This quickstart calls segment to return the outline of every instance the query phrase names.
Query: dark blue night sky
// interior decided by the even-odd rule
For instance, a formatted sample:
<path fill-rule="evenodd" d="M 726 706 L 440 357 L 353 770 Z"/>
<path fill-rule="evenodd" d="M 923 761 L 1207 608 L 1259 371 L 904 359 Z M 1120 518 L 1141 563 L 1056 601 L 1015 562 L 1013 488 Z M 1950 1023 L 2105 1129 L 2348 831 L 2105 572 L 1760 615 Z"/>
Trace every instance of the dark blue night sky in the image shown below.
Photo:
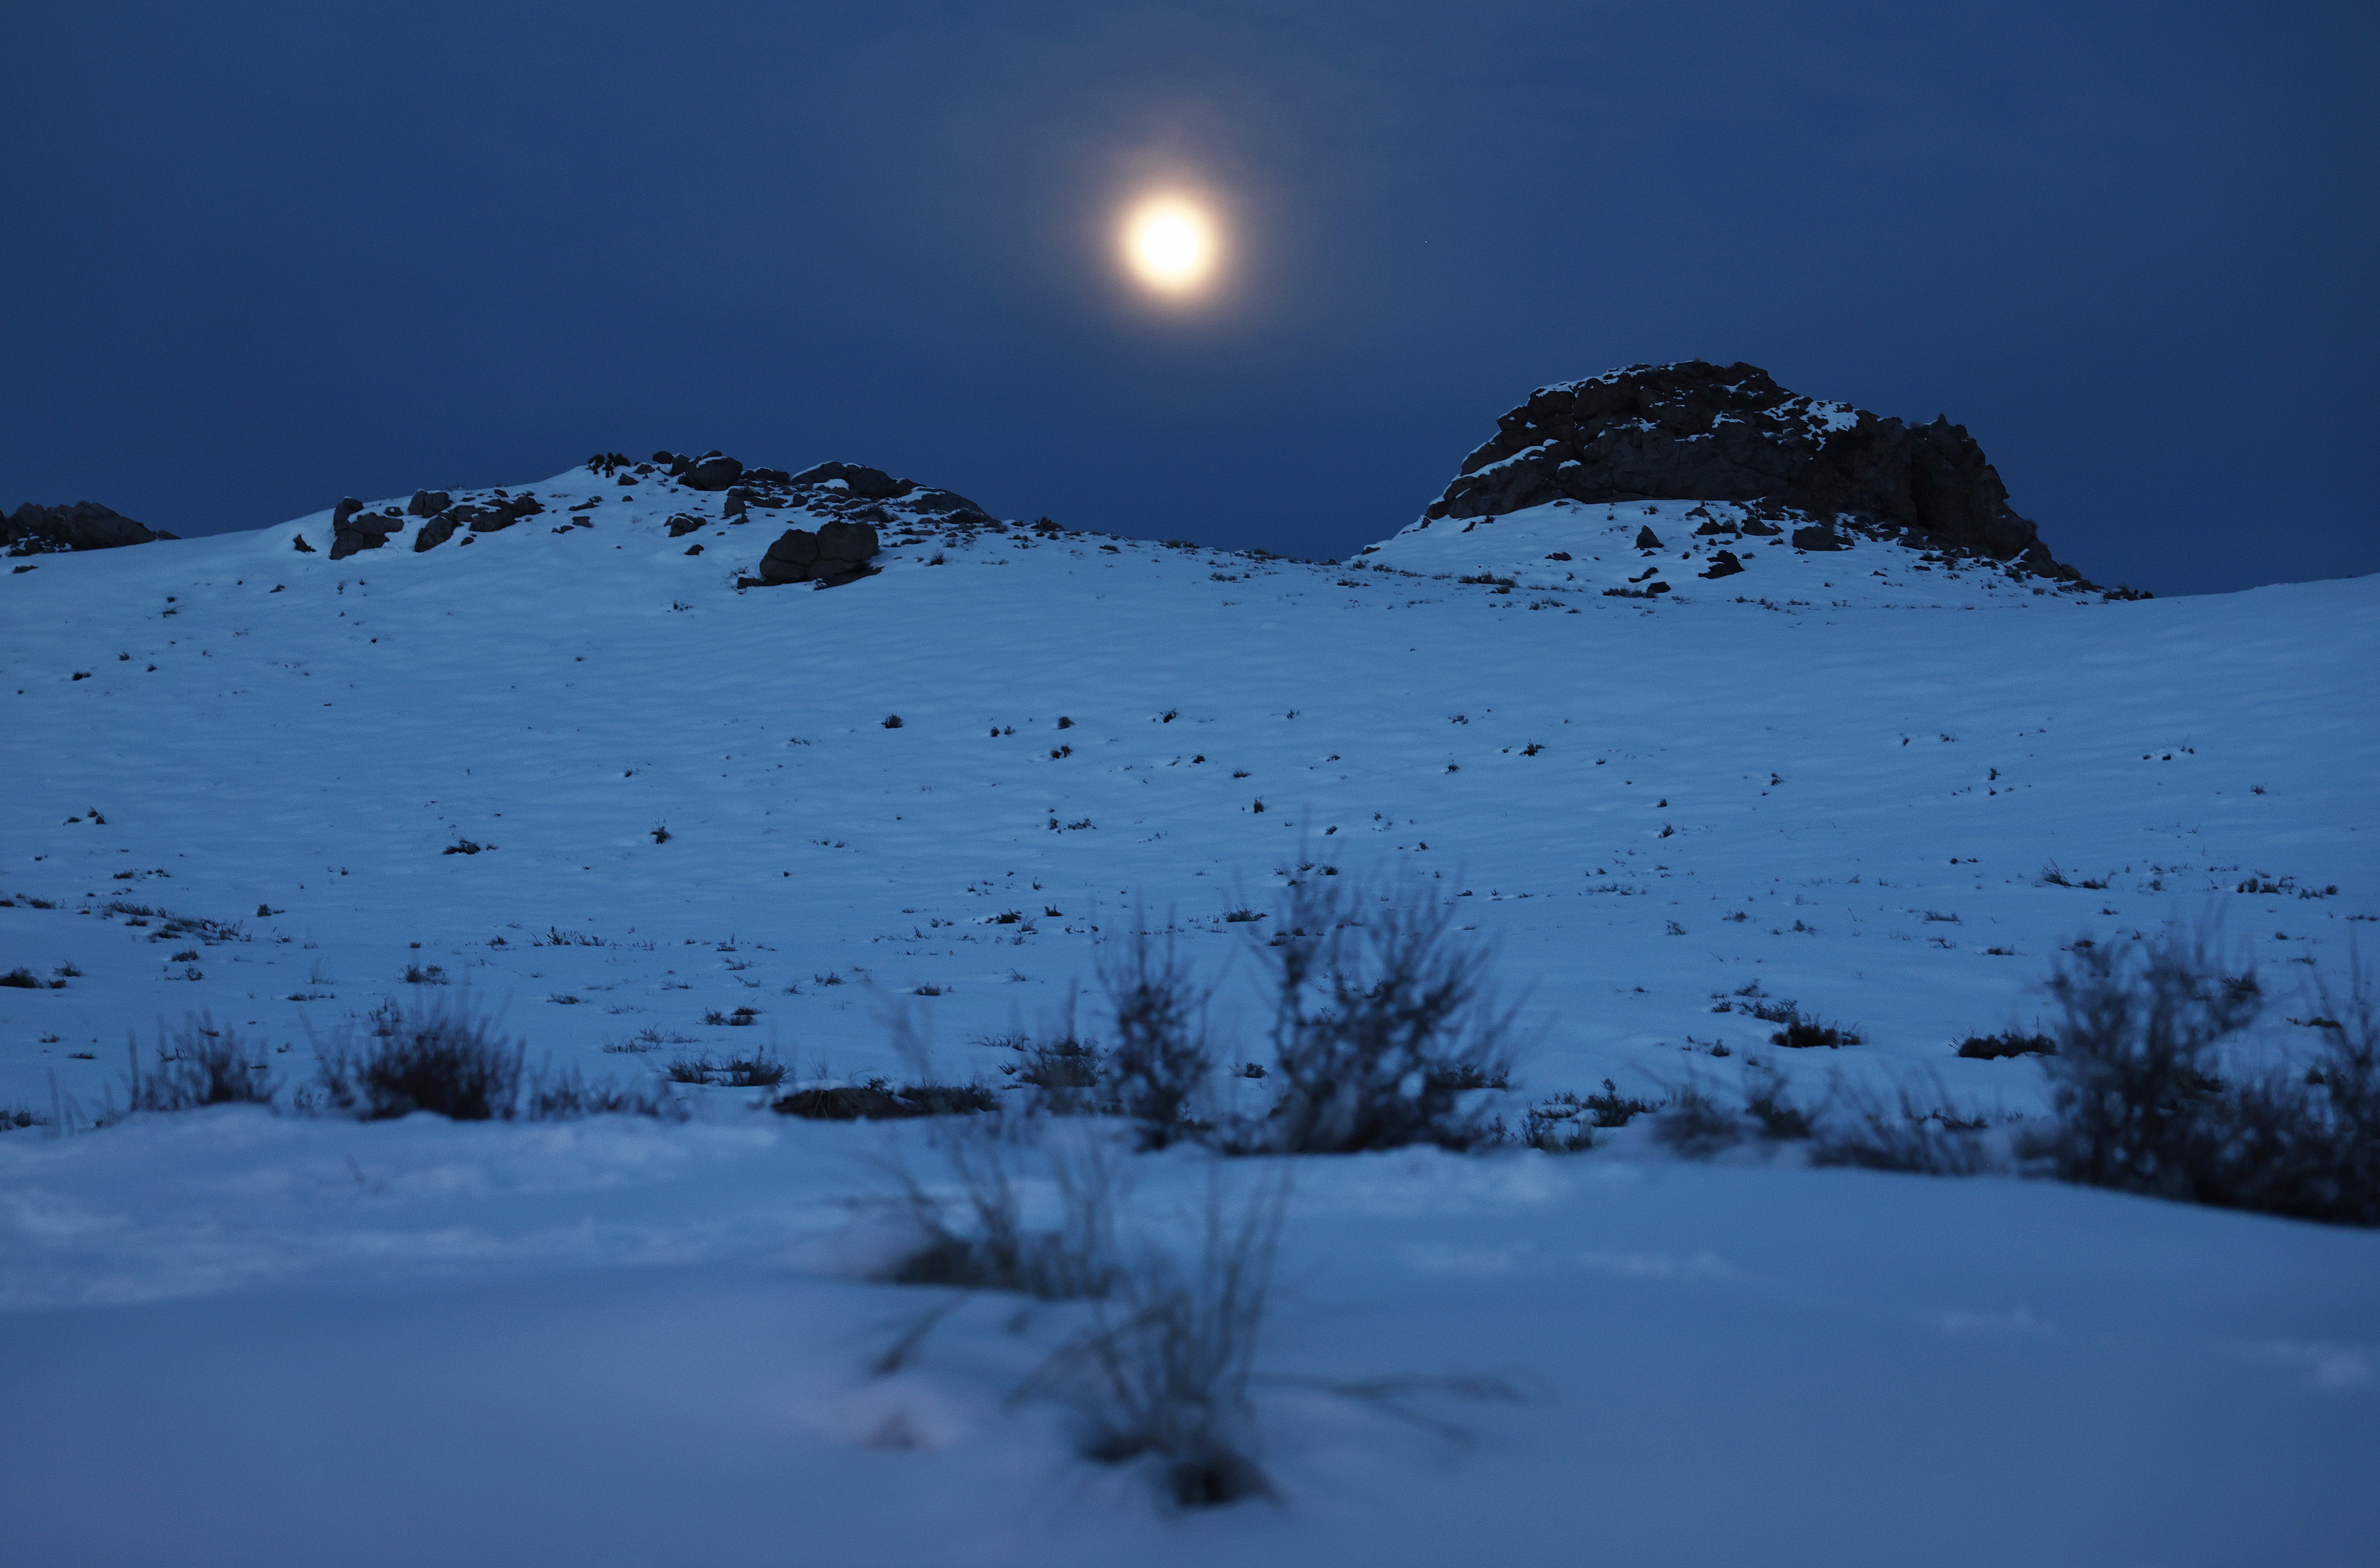
<path fill-rule="evenodd" d="M 1749 359 L 1799 392 L 1970 428 L 2054 550 L 2095 578 L 2182 593 L 2380 570 L 2375 459 L 2380 9 L 2365 5 L 999 5 L 159 6 L 12 0 L 0 18 L 0 505 L 89 498 L 184 534 L 262 526 L 355 495 L 539 479 L 600 450 L 724 449 L 751 462 L 866 461 L 961 491 L 999 514 L 1306 555 L 1343 554 L 1407 523 L 1531 387 L 1640 360 Z M 1235 252 L 1225 296 L 1190 314 L 1148 310 L 1114 276 L 1109 235 L 1123 201 L 1160 175 L 1190 176 L 1228 198 Z"/>

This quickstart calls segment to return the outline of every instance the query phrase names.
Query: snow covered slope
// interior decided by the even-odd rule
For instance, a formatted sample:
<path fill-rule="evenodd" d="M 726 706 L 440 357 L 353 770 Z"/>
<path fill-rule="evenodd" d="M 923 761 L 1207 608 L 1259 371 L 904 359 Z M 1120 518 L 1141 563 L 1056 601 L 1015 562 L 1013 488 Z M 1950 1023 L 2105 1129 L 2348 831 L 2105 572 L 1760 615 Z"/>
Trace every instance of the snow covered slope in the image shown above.
<path fill-rule="evenodd" d="M 1970 608 L 2037 602 L 2051 607 L 2101 603 L 2104 597 L 2080 585 L 2042 578 L 1985 557 L 1937 553 L 1876 538 L 1846 526 L 1821 527 L 1828 547 L 1813 551 L 1793 546 L 1809 520 L 1747 504 L 1675 500 L 1598 504 L 1560 501 L 1500 516 L 1422 520 L 1359 555 L 1359 564 L 1427 575 L 1491 576 L 1519 593 L 1652 598 L 1669 595 L 1672 604 L 1712 597 L 1777 608 Z"/>
<path fill-rule="evenodd" d="M 1515 1097 L 1783 1069 L 1807 1096 L 1896 1085 L 1998 1118 L 2040 1111 L 2037 1067 L 1955 1057 L 1956 1039 L 2034 1020 L 2037 981 L 2069 942 L 2222 913 L 2283 1001 L 2256 1049 L 2297 1050 L 2311 983 L 2343 984 L 2353 935 L 2379 913 L 2380 580 L 2120 603 L 1845 533 L 1843 550 L 1801 550 L 1721 503 L 1563 504 L 1404 530 L 1343 567 L 954 518 L 887 528 L 881 574 L 841 588 L 736 589 L 795 510 L 722 517 L 721 496 L 578 469 L 530 486 L 546 510 L 502 531 L 328 559 L 328 513 L 251 533 L 41 559 L 0 579 L 0 963 L 66 985 L 0 989 L 0 1105 L 85 1121 L 121 1088 L 125 1034 L 196 1009 L 268 1039 L 293 1083 L 310 1074 L 310 1044 L 425 975 L 502 1003 L 536 1055 L 610 1076 L 768 1041 L 807 1079 L 896 1071 L 887 1013 L 905 1010 L 951 1076 L 991 1072 L 988 1035 L 1052 1023 L 1137 907 L 1178 929 L 1257 1055 L 1246 932 L 1296 873 L 1400 878 L 1463 911 L 1537 1039 Z M 1293 1504 L 1176 1528 L 1072 1467 L 1058 1427 L 997 1411 L 1022 1349 L 988 1317 L 894 1386 L 859 1370 L 902 1293 L 852 1282 L 834 1252 L 874 1130 L 793 1124 L 712 1087 L 692 1125 L 363 1126 L 226 1110 L 67 1138 L 0 1135 L 0 1363 L 30 1410 L 1 1460 L 47 1501 L 15 1561 L 212 1562 L 166 1525 L 101 1508 L 137 1428 L 188 1467 L 164 1494 L 214 1514 L 224 1561 L 309 1561 L 307 1539 L 389 1481 L 482 1526 L 455 1561 L 522 1561 L 528 1520 L 571 1562 L 780 1558 L 795 1525 L 824 1531 L 834 1562 L 1369 1558 L 1615 1550 L 1623 1562 L 2371 1562 L 2356 1476 L 2375 1460 L 2376 1238 L 2026 1184 L 1675 1164 L 1631 1129 L 1597 1152 L 1304 1161 L 1286 1269 L 1306 1285 L 1269 1358 L 1314 1376 L 1496 1367 L 1526 1374 L 1537 1404 L 1464 1417 L 1497 1448 L 1466 1459 L 1344 1408 L 1281 1396 L 1272 1456 Z M 1862 1046 L 1783 1053 L 1748 1008 L 1782 1000 L 1861 1027 Z M 392 1367 L 431 1355 L 503 1369 L 419 1397 Z M 425 1515 L 340 1561 L 420 1561 Z M 1148 1162 L 1159 1194 L 1196 1190 L 1188 1155 Z M 919 1440 L 899 1454 L 868 1447 L 896 1408 Z"/>

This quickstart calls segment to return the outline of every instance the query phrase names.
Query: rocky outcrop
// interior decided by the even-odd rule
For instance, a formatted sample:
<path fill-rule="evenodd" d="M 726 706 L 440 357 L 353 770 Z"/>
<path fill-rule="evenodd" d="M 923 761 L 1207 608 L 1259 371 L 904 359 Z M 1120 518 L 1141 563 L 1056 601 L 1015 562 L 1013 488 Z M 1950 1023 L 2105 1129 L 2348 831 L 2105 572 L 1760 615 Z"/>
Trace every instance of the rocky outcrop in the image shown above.
<path fill-rule="evenodd" d="M 402 511 L 393 506 L 377 513 L 365 512 L 363 503 L 351 497 L 342 500 L 334 510 L 332 524 L 334 540 L 329 557 L 334 562 L 362 551 L 382 548 L 391 534 L 401 531 L 407 525 Z"/>
<path fill-rule="evenodd" d="M 2031 521 L 2012 511 L 2002 480 L 1966 430 L 1941 418 L 1923 427 L 1793 394 L 1752 365 L 1695 362 L 1636 367 L 1539 390 L 1499 421 L 1499 433 L 1466 457 L 1456 479 L 1425 514 L 1426 518 L 1491 517 L 1561 499 L 1590 503 L 1685 499 L 1773 503 L 1814 519 L 1844 519 L 1919 547 L 1976 553 L 2063 579 L 2080 576 L 2053 559 Z M 1842 547 L 1832 527 L 1797 530 L 1793 544 L 1809 550 Z"/>
<path fill-rule="evenodd" d="M 896 479 L 882 469 L 837 462 L 825 462 L 791 476 L 789 483 L 794 486 L 838 486 L 853 495 L 872 500 L 902 498 L 917 488 L 913 481 Z"/>
<path fill-rule="evenodd" d="M 757 584 L 770 586 L 809 581 L 823 587 L 838 586 L 869 574 L 867 563 L 880 551 L 876 528 L 865 522 L 829 521 L 816 530 L 788 529 L 772 544 L 759 565 Z"/>
<path fill-rule="evenodd" d="M 744 467 L 738 460 L 714 452 L 694 461 L 680 477 L 687 488 L 702 492 L 715 492 L 726 490 L 743 478 Z"/>
<path fill-rule="evenodd" d="M 411 546 L 416 553 L 438 547 L 464 529 L 476 533 L 499 531 L 546 509 L 532 492 L 513 495 L 501 491 L 456 503 L 447 492 L 418 491 L 405 507 L 386 506 L 374 513 L 355 498 L 345 499 L 333 510 L 331 559 L 336 561 L 362 551 L 383 548 L 392 536 L 403 531 L 411 517 L 423 519 Z M 297 546 L 302 551 L 310 549 L 300 535 Z"/>
<path fill-rule="evenodd" d="M 20 505 L 13 516 L 0 516 L 0 553 L 18 555 L 118 548 L 177 537 L 167 531 L 152 529 L 97 503 L 80 502 L 47 507 L 28 502 Z"/>

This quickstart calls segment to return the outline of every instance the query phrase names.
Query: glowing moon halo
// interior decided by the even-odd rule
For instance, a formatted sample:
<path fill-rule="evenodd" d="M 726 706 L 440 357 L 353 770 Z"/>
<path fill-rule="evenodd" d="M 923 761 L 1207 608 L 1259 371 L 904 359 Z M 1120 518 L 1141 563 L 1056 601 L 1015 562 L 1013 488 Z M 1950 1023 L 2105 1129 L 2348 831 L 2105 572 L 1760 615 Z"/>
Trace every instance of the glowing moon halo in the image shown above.
<path fill-rule="evenodd" d="M 1123 251 L 1131 270 L 1143 285 L 1160 293 L 1178 297 L 1195 292 L 1213 272 L 1218 248 L 1214 225 L 1207 212 L 1182 197 L 1167 196 L 1148 200 L 1133 210 L 1124 225 Z"/>

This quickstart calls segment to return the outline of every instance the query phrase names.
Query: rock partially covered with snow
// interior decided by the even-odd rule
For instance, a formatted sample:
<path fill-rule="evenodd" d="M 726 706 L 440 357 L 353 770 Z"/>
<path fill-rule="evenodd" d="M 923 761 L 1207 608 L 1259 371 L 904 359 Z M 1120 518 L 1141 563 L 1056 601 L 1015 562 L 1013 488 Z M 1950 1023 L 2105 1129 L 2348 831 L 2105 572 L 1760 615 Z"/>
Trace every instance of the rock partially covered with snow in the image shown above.
<path fill-rule="evenodd" d="M 166 531 L 152 529 L 104 506 L 88 500 L 46 507 L 29 502 L 20 505 L 13 517 L 0 517 L 0 551 L 15 555 L 115 548 L 177 537 Z"/>
<path fill-rule="evenodd" d="M 2073 578 L 2039 541 L 2035 525 L 2010 509 L 2005 485 L 1966 430 L 1941 418 L 1924 427 L 1791 393 L 1758 368 L 1742 362 L 1723 367 L 1698 360 L 1628 369 L 1541 389 L 1499 420 L 1498 433 L 1465 458 L 1458 476 L 1425 514 L 1425 521 L 1500 516 L 1560 500 L 1596 504 L 1671 499 L 1774 503 L 1818 518 L 1840 517 L 1904 530 L 1912 545 L 1977 553 L 2046 576 Z M 1806 548 L 1837 548 L 1815 539 Z"/>
<path fill-rule="evenodd" d="M 403 513 L 393 505 L 377 512 L 368 511 L 361 501 L 352 497 L 342 500 L 333 511 L 333 544 L 329 558 L 336 562 L 360 551 L 382 548 L 391 534 L 401 531 L 407 525 Z"/>
<path fill-rule="evenodd" d="M 873 526 L 860 522 L 827 521 L 816 530 L 787 529 L 771 548 L 760 562 L 759 581 L 766 586 L 813 580 L 821 586 L 837 586 L 868 574 L 868 562 L 880 553 L 880 539 Z"/>

